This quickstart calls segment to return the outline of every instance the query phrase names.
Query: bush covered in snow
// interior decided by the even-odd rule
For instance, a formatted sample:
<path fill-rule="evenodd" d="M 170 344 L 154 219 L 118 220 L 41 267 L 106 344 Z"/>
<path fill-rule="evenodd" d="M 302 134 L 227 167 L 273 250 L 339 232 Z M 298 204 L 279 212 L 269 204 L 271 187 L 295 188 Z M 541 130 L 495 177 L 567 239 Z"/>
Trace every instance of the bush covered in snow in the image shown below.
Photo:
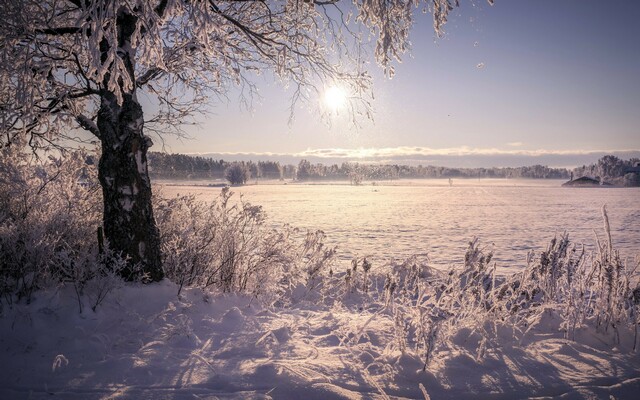
<path fill-rule="evenodd" d="M 301 288 L 311 289 L 318 284 L 321 275 L 329 271 L 334 260 L 335 249 L 324 246 L 324 233 L 320 231 L 303 233 L 286 225 L 280 229 L 270 229 L 265 224 L 265 216 L 261 207 L 251 205 L 240 198 L 237 202 L 232 199 L 233 193 L 227 188 L 223 188 L 219 196 L 210 203 L 196 200 L 194 196 L 187 195 L 169 199 L 158 197 L 155 205 L 157 220 L 161 233 L 163 263 L 167 277 L 181 286 L 193 286 L 203 288 L 218 289 L 224 292 L 250 292 L 269 303 L 286 302 L 299 295 Z"/>
<path fill-rule="evenodd" d="M 11 302 L 14 295 L 19 299 L 24 298 L 28 301 L 36 289 L 66 281 L 76 282 L 81 285 L 89 279 L 99 262 L 96 235 L 101 218 L 101 197 L 95 169 L 91 164 L 91 155 L 82 151 L 70 152 L 64 157 L 50 157 L 44 161 L 31 155 L 16 151 L 14 147 L 1 149 L 0 167 L 0 293 L 5 301 Z"/>
<path fill-rule="evenodd" d="M 584 246 L 571 243 L 566 234 L 552 239 L 546 250 L 539 254 L 529 253 L 527 264 L 522 270 L 509 276 L 497 276 L 495 263 L 491 264 L 492 254 L 479 247 L 477 240 L 471 241 L 464 257 L 464 264 L 445 272 L 430 268 L 427 261 L 414 258 L 375 269 L 368 298 L 368 305 L 381 308 L 376 317 L 394 322 L 396 332 L 394 342 L 389 344 L 393 350 L 417 354 L 422 358 L 425 370 L 438 351 L 454 351 L 472 352 L 475 359 L 481 360 L 492 346 L 501 346 L 506 331 L 510 341 L 522 342 L 536 331 L 561 333 L 565 339 L 579 340 L 582 332 L 599 331 L 614 346 L 624 341 L 626 346 L 636 348 L 638 344 L 638 325 L 640 321 L 640 286 L 637 273 L 640 262 L 637 258 L 632 265 L 626 265 L 612 245 L 606 211 L 603 207 L 606 238 L 599 240 L 596 254 L 585 254 Z M 365 271 L 358 272 L 356 262 L 344 276 L 347 293 L 361 292 L 361 286 L 352 283 L 366 280 Z"/>
<path fill-rule="evenodd" d="M 225 169 L 224 174 L 225 179 L 232 185 L 242 185 L 246 183 L 251 177 L 251 173 L 249 167 L 243 163 L 238 162 L 234 162 Z"/>
<path fill-rule="evenodd" d="M 101 194 L 92 155 L 82 151 L 66 153 L 64 157 L 41 159 L 6 147 L 0 161 L 0 297 L 7 303 L 24 298 L 28 303 L 34 290 L 66 282 L 74 285 L 80 298 L 89 282 L 93 292 L 87 294 L 94 308 L 118 281 L 115 272 L 122 267 L 122 260 L 110 250 L 107 242 L 99 249 L 97 231 L 101 224 Z M 180 285 L 219 290 L 223 292 L 249 292 L 269 303 L 286 303 L 303 295 L 320 282 L 320 275 L 329 271 L 334 259 L 335 250 L 324 245 L 324 233 L 320 231 L 304 233 L 288 226 L 277 229 L 267 228 L 261 207 L 232 199 L 232 192 L 225 188 L 217 199 L 210 203 L 198 201 L 192 195 L 166 199 L 157 196 L 155 200 L 156 219 L 160 229 L 165 272 L 168 278 Z"/>

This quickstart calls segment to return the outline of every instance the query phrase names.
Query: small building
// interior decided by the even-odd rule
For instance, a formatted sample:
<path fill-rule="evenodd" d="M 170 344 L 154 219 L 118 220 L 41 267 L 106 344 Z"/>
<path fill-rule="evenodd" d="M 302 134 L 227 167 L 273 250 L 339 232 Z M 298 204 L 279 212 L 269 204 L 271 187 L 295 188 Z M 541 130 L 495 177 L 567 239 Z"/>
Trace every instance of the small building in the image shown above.
<path fill-rule="evenodd" d="M 562 186 L 567 187 L 592 187 L 604 185 L 610 185 L 607 183 L 599 181 L 601 180 L 584 176 L 586 177 L 581 177 L 574 180 L 571 180 L 562 184 Z"/>

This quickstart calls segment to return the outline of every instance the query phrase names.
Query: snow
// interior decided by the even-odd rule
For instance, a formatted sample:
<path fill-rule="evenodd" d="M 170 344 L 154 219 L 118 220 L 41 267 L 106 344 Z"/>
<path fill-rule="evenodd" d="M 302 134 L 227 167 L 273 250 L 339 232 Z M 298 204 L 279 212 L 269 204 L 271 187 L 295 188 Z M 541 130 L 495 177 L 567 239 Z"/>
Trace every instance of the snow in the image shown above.
<path fill-rule="evenodd" d="M 445 269 L 460 262 L 470 239 L 478 237 L 482 246 L 494 249 L 499 272 L 512 272 L 526 265 L 527 251 L 542 251 L 550 239 L 567 231 L 574 243 L 585 243 L 588 252 L 594 249 L 594 232 L 602 232 L 601 206 L 606 203 L 610 214 L 613 242 L 623 257 L 632 259 L 637 255 L 640 244 L 640 211 L 637 200 L 640 195 L 640 188 L 610 188 L 586 192 L 577 188 L 563 188 L 559 180 L 475 179 L 454 179 L 450 188 L 447 179 L 385 181 L 359 186 L 333 182 L 285 185 L 279 181 L 234 187 L 236 201 L 242 195 L 245 201 L 262 206 L 271 225 L 276 228 L 286 224 L 305 229 L 320 229 L 325 232 L 327 244 L 338 246 L 338 256 L 346 269 L 354 257 L 366 256 L 375 266 L 394 259 L 401 260 L 417 254 L 428 255 L 432 265 Z M 192 181 L 190 186 L 178 186 L 176 182 L 162 185 L 158 192 L 168 199 L 179 194 L 196 194 L 199 199 L 209 201 L 219 196 L 221 187 L 198 186 Z"/>
<path fill-rule="evenodd" d="M 637 206 L 632 202 L 637 190 L 596 190 L 585 200 L 585 192 L 545 187 L 482 186 L 456 181 L 451 189 L 444 180 L 438 187 L 377 186 L 374 193 L 371 187 L 292 185 L 250 186 L 239 189 L 253 201 L 262 194 L 268 213 L 305 227 L 329 226 L 328 240 L 335 235 L 350 248 L 345 238 L 364 232 L 373 254 L 344 268 L 329 262 L 309 281 L 302 279 L 324 253 L 295 251 L 297 244 L 317 242 L 284 241 L 295 249 L 281 252 L 292 268 L 271 264 L 255 276 L 247 290 L 257 296 L 223 293 L 179 286 L 167 280 L 147 285 L 121 282 L 97 267 L 69 283 L 44 282 L 29 302 L 4 295 L 0 304 L 0 399 L 186 399 L 200 398 L 277 399 L 384 399 L 567 398 L 571 399 L 634 398 L 640 387 L 640 357 L 633 345 L 640 343 L 634 332 L 640 312 L 640 288 L 633 264 L 623 267 L 614 250 L 621 241 L 627 250 L 638 250 Z M 462 235 L 466 230 L 497 234 L 495 252 L 504 251 L 502 234 L 515 243 L 524 239 L 544 243 L 556 223 L 571 233 L 597 227 L 601 240 L 598 254 L 582 257 L 562 235 L 549 245 L 543 258 L 539 252 L 521 269 L 488 255 L 480 241 L 457 253 L 457 267 L 448 274 L 437 265 L 438 257 L 414 257 L 403 263 L 383 263 L 381 255 L 402 257 L 405 243 L 415 252 L 430 251 L 436 243 L 457 247 L 450 225 Z M 177 201 L 172 204 L 176 219 L 193 209 L 196 223 L 220 215 L 233 222 L 235 213 L 201 215 L 199 207 L 179 209 Z M 200 236 L 188 234 L 194 220 L 175 227 L 179 239 L 194 240 Z M 179 240 L 173 248 L 187 257 L 192 245 Z M 604 209 L 590 210 L 604 199 L 610 205 L 610 219 Z M 270 241 L 264 230 L 251 230 L 261 240 Z M 204 188 L 200 195 L 219 194 L 220 189 Z M 436 232 L 448 243 L 432 242 Z M 502 265 L 504 274 L 494 274 Z"/>
<path fill-rule="evenodd" d="M 394 323 L 383 305 L 363 302 L 357 295 L 342 302 L 302 301 L 288 308 L 266 308 L 248 296 L 207 293 L 194 289 L 184 289 L 178 298 L 178 286 L 166 281 L 147 285 L 131 284 L 115 289 L 94 312 L 86 305 L 79 314 L 76 295 L 71 286 L 38 292 L 31 304 L 5 305 L 0 323 L 0 395 L 2 399 L 43 398 L 85 399 L 192 399 L 196 398 L 263 399 L 351 399 L 424 398 L 420 384 L 432 399 L 513 398 L 567 398 L 571 399 L 634 398 L 640 388 L 640 356 L 630 348 L 633 334 L 621 337 L 621 343 L 614 346 L 609 336 L 591 329 L 579 330 L 575 342 L 563 339 L 554 312 L 543 313 L 539 325 L 518 341 L 508 330 L 498 329 L 494 340 L 487 344 L 484 359 L 476 357 L 477 338 L 470 331 L 462 330 L 453 338 L 455 349 L 438 353 L 424 372 L 422 359 L 409 352 L 403 353 L 394 348 Z"/>

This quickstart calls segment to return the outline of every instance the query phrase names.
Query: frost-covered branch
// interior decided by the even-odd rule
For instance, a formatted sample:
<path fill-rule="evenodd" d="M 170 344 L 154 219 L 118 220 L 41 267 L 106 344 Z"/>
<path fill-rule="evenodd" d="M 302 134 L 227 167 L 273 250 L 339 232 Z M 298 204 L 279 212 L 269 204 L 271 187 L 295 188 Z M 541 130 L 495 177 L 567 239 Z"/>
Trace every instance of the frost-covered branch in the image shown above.
<path fill-rule="evenodd" d="M 96 137 L 100 138 L 100 132 L 96 124 L 91 119 L 86 116 L 81 114 L 76 117 L 78 124 L 84 129 L 90 132 L 96 136 Z"/>
<path fill-rule="evenodd" d="M 85 121 L 77 116 L 94 110 L 103 94 L 112 93 L 120 103 L 124 95 L 141 90 L 155 98 L 155 103 L 161 105 L 159 115 L 147 119 L 178 126 L 183 120 L 174 118 L 205 111 L 210 99 L 225 99 L 232 87 L 240 88 L 242 99 L 251 107 L 251 97 L 256 96 L 255 77 L 264 72 L 273 73 L 284 85 L 293 87 L 292 109 L 298 101 L 314 101 L 326 86 L 339 83 L 349 91 L 350 109 L 354 115 L 371 116 L 371 78 L 363 68 L 368 40 L 356 26 L 365 25 L 375 39 L 374 59 L 392 76 L 394 63 L 409 49 L 409 33 L 415 9 L 422 3 L 433 13 L 435 32 L 440 33 L 450 11 L 459 4 L 457 0 L 397 0 L 355 0 L 215 1 L 198 2 L 182 0 L 143 1 L 17 0 L 0 4 L 0 76 L 1 146 L 8 145 L 12 136 L 37 134 L 32 143 L 46 145 L 71 127 L 87 128 Z M 49 106 L 53 98 L 57 107 Z M 181 102 L 165 104 L 182 98 Z"/>

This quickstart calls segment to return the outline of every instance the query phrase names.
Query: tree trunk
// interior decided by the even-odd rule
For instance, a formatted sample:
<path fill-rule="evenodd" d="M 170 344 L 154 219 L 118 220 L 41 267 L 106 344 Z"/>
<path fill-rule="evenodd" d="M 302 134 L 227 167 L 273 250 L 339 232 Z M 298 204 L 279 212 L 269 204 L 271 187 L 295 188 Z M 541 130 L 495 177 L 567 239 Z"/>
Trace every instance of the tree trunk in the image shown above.
<path fill-rule="evenodd" d="M 149 138 L 143 135 L 143 111 L 134 94 L 125 94 L 121 106 L 113 93 L 104 92 L 102 96 L 97 122 L 102 146 L 102 152 L 99 164 L 99 179 L 103 190 L 104 212 L 103 219 L 105 236 L 110 248 L 128 259 L 127 267 L 121 273 L 123 277 L 130 280 L 142 277 L 144 280 L 160 281 L 164 275 L 161 264 L 159 232 L 154 219 L 151 198 L 151 187 L 147 169 L 147 150 L 152 144 Z"/>

